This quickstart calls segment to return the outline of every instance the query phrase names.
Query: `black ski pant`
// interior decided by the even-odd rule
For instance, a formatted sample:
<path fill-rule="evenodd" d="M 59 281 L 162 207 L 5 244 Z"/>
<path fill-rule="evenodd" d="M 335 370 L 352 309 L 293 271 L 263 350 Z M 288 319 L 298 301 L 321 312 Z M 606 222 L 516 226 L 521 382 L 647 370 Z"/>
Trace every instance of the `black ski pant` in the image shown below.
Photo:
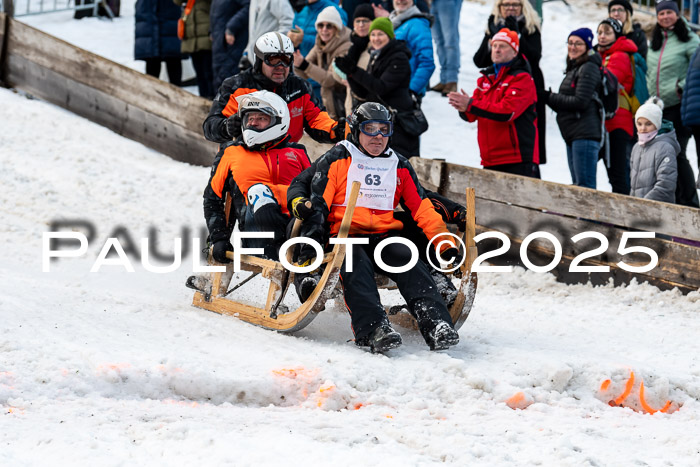
<path fill-rule="evenodd" d="M 211 50 L 202 50 L 190 54 L 194 70 L 195 70 L 199 96 L 209 99 L 213 99 L 216 93 L 216 89 L 214 89 L 213 82 L 212 54 Z"/>
<path fill-rule="evenodd" d="M 389 234 L 369 235 L 369 245 L 352 245 L 352 272 L 347 271 L 348 255 L 343 263 L 340 273 L 346 307 L 350 313 L 352 328 L 356 339 L 364 338 L 370 335 L 375 328 L 387 322 L 387 317 L 381 302 L 375 279 L 375 271 L 385 275 L 394 281 L 407 304 L 410 312 L 418 322 L 419 328 L 424 337 L 441 321 L 453 324 L 446 306 L 425 263 L 419 261 L 408 271 L 401 273 L 391 273 L 381 270 L 374 261 L 374 251 L 378 243 L 389 236 Z M 381 258 L 388 266 L 395 267 L 406 265 L 411 257 L 409 248 L 399 243 L 391 243 L 382 250 Z"/>
<path fill-rule="evenodd" d="M 632 138 L 624 129 L 616 129 L 609 133 L 609 147 L 610 158 L 609 167 L 607 163 L 605 165 L 609 180 L 612 187 L 612 192 L 627 195 L 630 193 L 630 165 L 631 147 L 630 142 Z M 605 159 L 605 147 L 600 149 L 599 159 Z"/>
<path fill-rule="evenodd" d="M 290 218 L 282 213 L 280 206 L 277 204 L 268 204 L 259 208 L 255 213 L 250 206 L 247 206 L 245 216 L 242 220 L 240 228 L 245 232 L 270 232 L 274 233 L 274 238 L 264 238 L 260 239 L 252 238 L 244 239 L 242 243 L 244 247 L 253 248 L 263 248 L 265 256 L 273 260 L 278 260 L 279 248 L 286 239 L 286 234 L 287 226 L 290 222 Z"/>
<path fill-rule="evenodd" d="M 161 62 L 165 61 L 169 80 L 172 85 L 180 86 L 182 74 L 182 63 L 180 58 L 174 57 L 166 57 L 162 58 L 158 57 L 154 57 L 146 59 L 146 74 L 159 78 L 161 70 Z"/>
<path fill-rule="evenodd" d="M 675 130 L 677 139 L 681 147 L 681 151 L 677 158 L 678 174 L 676 193 L 676 204 L 694 207 L 700 207 L 695 182 L 694 174 L 686 155 L 686 148 L 692 133 L 691 129 L 683 125 L 681 115 L 681 104 L 668 107 L 663 109 L 663 118 L 672 122 Z"/>

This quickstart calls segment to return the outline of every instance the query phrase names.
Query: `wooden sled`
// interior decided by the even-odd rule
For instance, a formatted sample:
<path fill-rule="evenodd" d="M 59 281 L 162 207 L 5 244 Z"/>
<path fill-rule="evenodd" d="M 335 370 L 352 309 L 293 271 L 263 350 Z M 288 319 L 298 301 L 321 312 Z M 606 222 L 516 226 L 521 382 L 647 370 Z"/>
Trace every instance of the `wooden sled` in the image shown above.
<path fill-rule="evenodd" d="M 226 272 L 212 274 L 211 292 L 196 291 L 193 300 L 194 306 L 225 315 L 230 315 L 267 329 L 290 333 L 303 329 L 325 308 L 325 302 L 330 299 L 338 282 L 340 270 L 345 257 L 345 247 L 337 243 L 331 252 L 324 255 L 323 262 L 326 266 L 321 278 L 310 297 L 295 310 L 286 313 L 281 302 L 288 289 L 292 274 L 279 262 L 248 255 L 241 255 L 241 269 L 259 274 L 270 281 L 265 306 L 259 307 L 238 302 L 225 297 L 230 293 L 227 289 L 233 275 L 233 262 L 226 265 Z M 467 249 L 465 256 L 466 260 L 462 266 L 462 279 L 454 305 L 450 308 L 450 313 L 457 329 L 464 323 L 472 307 L 477 283 L 476 274 L 469 271 L 472 261 L 477 255 L 473 240 L 475 230 L 474 207 L 474 189 L 467 189 L 467 208 L 469 215 L 465 237 Z M 355 182 L 352 186 L 347 207 L 339 229 L 338 238 L 347 238 L 361 184 Z M 413 318 L 407 313 L 400 313 L 390 316 L 391 321 L 406 327 L 417 327 Z M 302 222 L 296 219 L 291 237 L 297 236 Z M 287 260 L 291 263 L 292 247 L 287 252 Z M 227 257 L 233 260 L 233 252 L 227 252 Z M 245 279 L 235 287 L 245 284 Z"/>

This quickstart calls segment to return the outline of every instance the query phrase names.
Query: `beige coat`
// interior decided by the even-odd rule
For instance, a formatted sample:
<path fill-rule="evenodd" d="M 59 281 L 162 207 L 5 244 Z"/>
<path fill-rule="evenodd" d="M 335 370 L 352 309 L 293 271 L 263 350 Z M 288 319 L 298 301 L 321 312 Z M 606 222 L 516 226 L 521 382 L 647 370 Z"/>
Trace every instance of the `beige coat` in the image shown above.
<path fill-rule="evenodd" d="M 321 94 L 323 103 L 332 119 L 337 119 L 346 115 L 343 109 L 336 109 L 334 103 L 334 94 L 341 94 L 345 91 L 345 87 L 334 78 L 330 66 L 335 57 L 346 55 L 351 45 L 350 38 L 350 29 L 345 27 L 326 44 L 322 44 L 319 35 L 316 36 L 316 41 L 314 46 L 305 58 L 308 63 L 306 70 L 295 69 L 295 73 L 305 79 L 310 78 L 318 82 L 321 86 Z"/>

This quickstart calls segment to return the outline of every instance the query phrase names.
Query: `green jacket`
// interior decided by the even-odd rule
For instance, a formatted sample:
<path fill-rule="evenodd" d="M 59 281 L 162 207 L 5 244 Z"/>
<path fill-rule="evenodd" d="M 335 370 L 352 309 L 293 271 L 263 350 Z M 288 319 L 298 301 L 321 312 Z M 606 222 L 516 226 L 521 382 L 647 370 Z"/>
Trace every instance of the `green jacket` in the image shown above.
<path fill-rule="evenodd" d="M 212 50 L 210 35 L 210 12 L 211 0 L 195 0 L 192 10 L 185 21 L 185 33 L 181 45 L 181 53 L 191 53 L 206 50 Z M 184 16 L 184 10 L 187 4 L 187 0 L 173 0 L 176 5 L 181 5 L 183 10 Z"/>
<path fill-rule="evenodd" d="M 647 58 L 647 87 L 651 96 L 658 95 L 664 102 L 665 108 L 676 105 L 681 103 L 680 92 L 684 89 L 687 72 L 691 58 L 700 43 L 700 39 L 696 33 L 690 31 L 690 39 L 687 43 L 681 42 L 672 30 L 664 30 L 664 40 L 660 49 L 655 51 L 649 47 Z"/>

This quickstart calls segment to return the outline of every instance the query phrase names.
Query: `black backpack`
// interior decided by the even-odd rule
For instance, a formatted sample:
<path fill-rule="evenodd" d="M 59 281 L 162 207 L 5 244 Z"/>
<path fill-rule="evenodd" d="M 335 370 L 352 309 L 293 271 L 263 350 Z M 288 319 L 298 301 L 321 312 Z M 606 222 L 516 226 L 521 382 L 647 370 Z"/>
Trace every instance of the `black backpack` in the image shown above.
<path fill-rule="evenodd" d="M 597 92 L 597 96 L 595 99 L 602 108 L 604 112 L 604 119 L 607 120 L 613 118 L 619 107 L 619 82 L 613 73 L 606 66 L 600 66 L 601 78 L 601 84 L 598 88 Z M 578 77 L 579 67 L 576 71 L 576 76 L 573 78 L 575 83 Z"/>

